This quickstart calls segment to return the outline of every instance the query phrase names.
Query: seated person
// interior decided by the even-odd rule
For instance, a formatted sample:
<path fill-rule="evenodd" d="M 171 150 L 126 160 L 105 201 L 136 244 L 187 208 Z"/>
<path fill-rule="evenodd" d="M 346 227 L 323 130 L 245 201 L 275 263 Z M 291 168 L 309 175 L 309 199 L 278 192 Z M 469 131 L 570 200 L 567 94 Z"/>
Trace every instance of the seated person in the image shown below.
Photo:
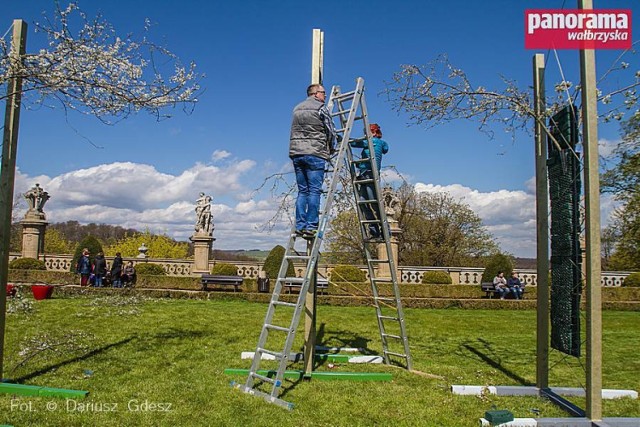
<path fill-rule="evenodd" d="M 122 272 L 121 279 L 124 286 L 130 286 L 130 287 L 134 285 L 136 281 L 136 274 L 134 266 L 132 261 L 128 261 Z"/>
<path fill-rule="evenodd" d="M 510 294 L 510 290 L 507 284 L 507 282 L 502 271 L 499 271 L 497 275 L 493 280 L 494 287 L 496 292 L 500 295 L 500 299 L 504 300 L 506 295 Z"/>
<path fill-rule="evenodd" d="M 523 294 L 525 285 L 522 283 L 518 277 L 517 272 L 513 271 L 511 275 L 507 282 L 507 286 L 516 299 L 522 299 Z"/>

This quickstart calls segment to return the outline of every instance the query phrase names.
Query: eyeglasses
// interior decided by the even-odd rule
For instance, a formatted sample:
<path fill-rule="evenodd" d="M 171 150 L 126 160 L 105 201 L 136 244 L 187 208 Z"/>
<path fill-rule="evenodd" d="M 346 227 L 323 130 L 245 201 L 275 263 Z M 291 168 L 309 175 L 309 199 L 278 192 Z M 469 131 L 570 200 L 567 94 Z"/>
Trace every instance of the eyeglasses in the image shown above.
<path fill-rule="evenodd" d="M 326 91 L 318 91 L 315 93 L 321 93 L 326 94 Z"/>

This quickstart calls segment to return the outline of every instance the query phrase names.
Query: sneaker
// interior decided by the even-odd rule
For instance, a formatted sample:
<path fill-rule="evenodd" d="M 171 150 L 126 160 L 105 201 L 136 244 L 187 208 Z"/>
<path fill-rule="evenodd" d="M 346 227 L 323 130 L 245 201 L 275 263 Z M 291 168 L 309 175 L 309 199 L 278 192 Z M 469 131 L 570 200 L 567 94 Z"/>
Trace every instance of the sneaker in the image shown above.
<path fill-rule="evenodd" d="M 505 297 L 503 296 L 499 298 L 502 300 L 505 300 Z"/>
<path fill-rule="evenodd" d="M 305 230 L 303 231 L 303 235 L 302 237 L 306 239 L 311 240 L 315 238 L 317 234 L 317 230 L 315 229 L 311 230 Z"/>
<path fill-rule="evenodd" d="M 304 237 L 305 231 L 306 230 L 295 230 L 295 235 L 298 237 Z"/>

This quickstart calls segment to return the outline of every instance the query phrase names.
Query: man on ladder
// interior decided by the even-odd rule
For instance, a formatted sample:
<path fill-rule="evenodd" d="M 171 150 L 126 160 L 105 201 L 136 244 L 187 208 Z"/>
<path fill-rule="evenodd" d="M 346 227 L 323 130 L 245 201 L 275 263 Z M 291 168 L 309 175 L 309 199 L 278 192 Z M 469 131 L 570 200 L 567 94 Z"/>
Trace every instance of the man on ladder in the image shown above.
<path fill-rule="evenodd" d="M 296 215 L 296 226 L 292 229 L 247 378 L 245 384 L 233 383 L 237 388 L 289 409 L 294 405 L 279 398 L 287 366 L 293 359 L 291 351 L 307 295 L 314 290 L 316 269 L 325 232 L 329 219 L 342 168 L 346 167 L 350 176 L 367 264 L 382 346 L 382 357 L 386 364 L 399 363 L 411 371 L 412 363 L 399 291 L 397 274 L 392 253 L 388 223 L 382 204 L 377 157 L 369 125 L 364 93 L 364 79 L 357 78 L 355 91 L 342 93 L 339 87 L 333 87 L 328 107 L 324 108 L 324 88 L 318 84 L 310 85 L 308 91 L 309 97 L 294 109 L 290 152 L 296 168 L 296 178 L 300 169 L 300 192 Z M 309 169 L 320 199 L 325 170 L 315 170 L 321 164 L 330 166 L 326 171 L 329 184 L 324 202 L 314 207 L 310 199 Z M 305 262 L 304 277 L 287 276 L 288 262 Z M 295 303 L 282 295 L 283 285 L 300 284 L 300 291 Z M 276 360 L 277 368 L 274 372 L 260 369 L 262 358 Z M 363 146 L 364 140 L 368 148 L 364 157 L 354 158 L 351 147 Z M 351 133 L 356 121 L 363 125 L 366 135 L 352 138 Z M 393 295 L 381 294 L 378 289 L 380 284 L 392 284 Z M 372 171 L 371 177 L 356 175 L 356 169 L 360 169 L 360 163 Z M 339 135 L 340 144 L 331 163 L 332 146 L 335 135 Z M 296 241 L 301 237 L 307 240 L 306 251 L 296 250 Z M 377 270 L 380 265 L 386 265 L 390 275 L 378 275 Z M 385 257 L 378 258 L 375 249 L 380 244 L 384 246 Z M 305 352 L 305 363 L 313 364 L 313 352 Z M 334 130 L 331 122 L 335 117 L 340 121 L 340 129 Z M 378 215 L 368 220 L 365 206 Z M 380 232 L 380 237 L 372 239 L 371 228 Z M 311 347 L 312 343 L 306 342 L 305 347 Z"/>
<path fill-rule="evenodd" d="M 336 134 L 332 118 L 325 105 L 326 92 L 323 86 L 319 84 L 312 84 L 307 89 L 307 98 L 294 108 L 290 137 L 289 155 L 293 163 L 298 190 L 296 203 L 295 232 L 300 236 L 307 238 L 314 238 L 318 228 L 320 203 L 326 163 L 335 149 Z"/>

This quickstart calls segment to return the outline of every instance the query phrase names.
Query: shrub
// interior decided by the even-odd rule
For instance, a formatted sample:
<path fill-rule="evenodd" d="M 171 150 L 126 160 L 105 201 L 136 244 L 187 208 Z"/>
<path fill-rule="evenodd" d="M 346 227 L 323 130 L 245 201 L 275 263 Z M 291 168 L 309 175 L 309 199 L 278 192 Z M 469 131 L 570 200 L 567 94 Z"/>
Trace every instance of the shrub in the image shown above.
<path fill-rule="evenodd" d="M 452 284 L 452 280 L 449 274 L 443 271 L 428 271 L 423 274 L 422 280 L 422 284 Z"/>
<path fill-rule="evenodd" d="M 45 262 L 37 259 L 31 258 L 17 258 L 9 263 L 9 269 L 33 270 L 46 270 Z"/>
<path fill-rule="evenodd" d="M 266 258 L 264 262 L 263 269 L 267 275 L 268 278 L 272 279 L 276 279 L 278 275 L 280 267 L 286 251 L 283 246 L 277 245 L 270 251 Z M 295 271 L 293 263 L 289 262 L 288 264 L 286 276 L 289 277 L 295 277 Z"/>
<path fill-rule="evenodd" d="M 337 265 L 331 272 L 330 278 L 332 282 L 337 283 L 354 282 L 359 283 L 367 281 L 365 272 L 354 266 L 350 265 Z"/>
<path fill-rule="evenodd" d="M 75 272 L 78 261 L 82 255 L 82 250 L 86 247 L 90 253 L 89 257 L 92 264 L 93 264 L 96 254 L 103 251 L 102 245 L 98 239 L 94 236 L 88 235 L 80 241 L 76 247 L 70 268 L 70 272 Z"/>
<path fill-rule="evenodd" d="M 211 271 L 211 274 L 216 275 L 234 276 L 238 275 L 238 268 L 236 265 L 228 263 L 219 262 L 215 264 Z"/>
<path fill-rule="evenodd" d="M 135 265 L 136 275 L 158 275 L 163 276 L 167 274 L 164 269 L 161 265 L 152 263 L 145 262 L 141 263 Z"/>
<path fill-rule="evenodd" d="M 489 257 L 485 265 L 485 269 L 483 273 L 481 281 L 483 282 L 492 282 L 494 278 L 500 270 L 504 273 L 504 277 L 509 278 L 514 267 L 513 261 L 511 257 L 507 255 L 503 254 L 495 254 Z"/>
<path fill-rule="evenodd" d="M 640 287 L 640 272 L 634 272 L 636 273 L 632 273 L 624 279 L 622 286 L 627 287 Z"/>

